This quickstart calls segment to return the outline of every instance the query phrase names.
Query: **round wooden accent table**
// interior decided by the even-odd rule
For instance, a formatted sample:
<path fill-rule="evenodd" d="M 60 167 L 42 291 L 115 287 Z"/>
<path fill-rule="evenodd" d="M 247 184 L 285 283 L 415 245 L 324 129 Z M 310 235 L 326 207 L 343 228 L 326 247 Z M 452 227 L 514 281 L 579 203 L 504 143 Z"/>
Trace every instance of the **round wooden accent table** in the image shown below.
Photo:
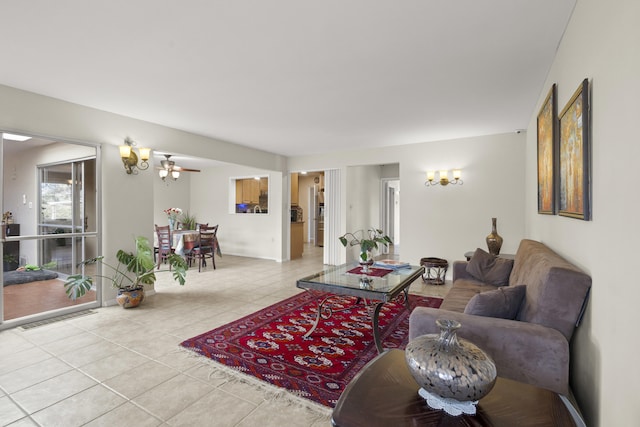
<path fill-rule="evenodd" d="M 409 372 L 405 359 L 404 351 L 393 349 L 384 352 L 368 363 L 348 385 L 338 401 L 332 415 L 332 425 L 339 427 L 400 427 L 404 426 L 491 427 L 575 427 L 576 425 L 571 413 L 558 394 L 545 389 L 499 377 L 490 393 L 478 402 L 476 415 L 451 416 L 440 410 L 431 409 L 418 394 L 419 387 Z"/>

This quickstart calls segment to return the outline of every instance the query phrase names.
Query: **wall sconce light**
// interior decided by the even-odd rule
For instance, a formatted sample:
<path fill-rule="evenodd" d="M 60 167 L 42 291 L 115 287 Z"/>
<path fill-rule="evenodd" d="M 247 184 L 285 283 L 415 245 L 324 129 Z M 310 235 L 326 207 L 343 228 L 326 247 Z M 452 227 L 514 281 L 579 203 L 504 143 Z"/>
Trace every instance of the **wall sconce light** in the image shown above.
<path fill-rule="evenodd" d="M 424 182 L 426 187 L 438 185 L 445 186 L 449 184 L 455 185 L 458 184 L 462 185 L 464 183 L 461 179 L 461 170 L 453 170 L 453 179 L 450 181 L 448 177 L 448 170 L 439 170 L 439 179 L 437 182 L 435 179 L 435 171 L 427 171 L 427 180 Z"/>
<path fill-rule="evenodd" d="M 138 165 L 138 157 L 133 148 L 136 144 L 133 140 L 128 137 L 126 137 L 124 141 L 125 145 L 119 146 L 120 154 L 125 169 L 127 174 L 138 174 L 138 169 L 143 170 L 148 169 L 149 165 L 148 161 L 150 157 L 150 148 L 139 148 L 140 158 L 141 162 Z"/>

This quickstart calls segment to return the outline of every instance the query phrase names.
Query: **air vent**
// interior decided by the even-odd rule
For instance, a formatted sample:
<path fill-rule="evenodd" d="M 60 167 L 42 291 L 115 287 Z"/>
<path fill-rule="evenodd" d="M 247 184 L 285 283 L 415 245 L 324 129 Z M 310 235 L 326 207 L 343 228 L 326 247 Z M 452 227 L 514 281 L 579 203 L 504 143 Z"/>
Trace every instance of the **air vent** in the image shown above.
<path fill-rule="evenodd" d="M 20 326 L 21 329 L 26 330 L 32 329 L 41 326 L 46 325 L 60 321 L 66 320 L 78 317 L 87 316 L 85 315 L 95 314 L 95 311 L 89 310 L 83 310 L 85 311 L 76 312 L 52 318 L 34 322 L 30 323 Z"/>

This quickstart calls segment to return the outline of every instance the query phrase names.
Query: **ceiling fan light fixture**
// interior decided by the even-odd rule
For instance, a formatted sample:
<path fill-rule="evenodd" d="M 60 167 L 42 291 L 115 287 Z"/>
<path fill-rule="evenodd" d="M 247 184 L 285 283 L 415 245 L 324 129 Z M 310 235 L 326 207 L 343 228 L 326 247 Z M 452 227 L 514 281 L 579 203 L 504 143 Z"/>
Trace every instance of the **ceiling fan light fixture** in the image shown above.
<path fill-rule="evenodd" d="M 167 178 L 174 181 L 178 180 L 182 171 L 191 172 L 200 172 L 200 170 L 194 169 L 184 168 L 176 165 L 174 161 L 171 159 L 172 155 L 168 154 L 164 154 L 165 160 L 160 160 L 159 174 L 160 178 L 164 181 L 168 183 Z"/>

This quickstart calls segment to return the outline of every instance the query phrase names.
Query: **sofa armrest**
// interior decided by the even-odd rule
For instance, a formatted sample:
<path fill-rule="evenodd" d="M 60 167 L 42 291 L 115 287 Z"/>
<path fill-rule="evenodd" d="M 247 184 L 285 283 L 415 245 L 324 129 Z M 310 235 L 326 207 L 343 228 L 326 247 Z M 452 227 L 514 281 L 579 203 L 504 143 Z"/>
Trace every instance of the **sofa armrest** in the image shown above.
<path fill-rule="evenodd" d="M 459 260 L 453 262 L 452 281 L 454 282 L 458 279 L 466 279 L 477 280 L 470 274 L 466 270 L 466 266 L 468 265 L 468 261 L 463 261 Z"/>
<path fill-rule="evenodd" d="M 569 344 L 563 334 L 556 330 L 536 324 L 512 320 L 485 317 L 438 309 L 419 307 L 410 314 L 409 339 L 426 334 L 439 334 L 439 329 L 435 323 L 438 318 L 457 320 L 462 326 L 457 332 L 458 337 L 468 340 L 477 345 L 490 355 L 496 364 L 497 372 L 499 376 L 545 388 L 563 395 L 569 395 Z"/>

